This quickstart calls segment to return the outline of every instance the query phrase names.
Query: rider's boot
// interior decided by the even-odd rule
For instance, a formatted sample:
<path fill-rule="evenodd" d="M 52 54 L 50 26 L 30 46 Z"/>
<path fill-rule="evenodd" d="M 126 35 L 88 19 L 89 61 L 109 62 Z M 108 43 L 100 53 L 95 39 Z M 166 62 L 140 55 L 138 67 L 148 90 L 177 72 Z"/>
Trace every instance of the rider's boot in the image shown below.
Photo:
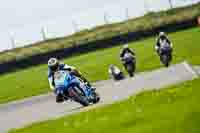
<path fill-rule="evenodd" d="M 64 97 L 60 94 L 59 93 L 56 97 L 56 101 L 57 103 L 61 103 L 64 102 Z"/>

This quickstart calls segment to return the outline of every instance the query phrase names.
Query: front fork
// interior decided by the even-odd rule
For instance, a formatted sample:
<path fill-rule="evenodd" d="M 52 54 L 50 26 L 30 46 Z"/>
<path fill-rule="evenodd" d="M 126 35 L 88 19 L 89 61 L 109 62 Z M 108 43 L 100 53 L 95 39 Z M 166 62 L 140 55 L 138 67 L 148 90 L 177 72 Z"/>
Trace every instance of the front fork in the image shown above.
<path fill-rule="evenodd" d="M 84 92 L 87 97 L 90 97 L 92 95 L 92 91 L 91 88 L 86 85 L 85 84 L 84 82 L 80 82 L 80 86 L 81 88 Z"/>

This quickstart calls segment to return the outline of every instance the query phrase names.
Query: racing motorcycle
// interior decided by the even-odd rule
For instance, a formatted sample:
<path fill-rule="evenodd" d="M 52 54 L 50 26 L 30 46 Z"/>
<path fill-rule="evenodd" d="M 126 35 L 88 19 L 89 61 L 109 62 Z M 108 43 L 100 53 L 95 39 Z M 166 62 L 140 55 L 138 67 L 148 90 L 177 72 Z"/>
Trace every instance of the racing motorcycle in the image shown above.
<path fill-rule="evenodd" d="M 136 66 L 136 60 L 135 56 L 134 56 L 130 53 L 126 52 L 128 53 L 125 53 L 124 57 L 121 59 L 123 64 L 124 65 L 126 70 L 131 78 L 132 77 L 133 77 L 135 72 Z"/>
<path fill-rule="evenodd" d="M 160 60 L 167 68 L 169 66 L 172 59 L 172 49 L 169 44 L 165 41 L 161 43 L 160 54 Z"/>
<path fill-rule="evenodd" d="M 64 99 L 71 99 L 71 100 L 79 103 L 84 106 L 89 106 L 87 105 L 98 103 L 100 99 L 100 97 L 98 93 L 92 88 L 90 87 L 86 84 L 79 78 L 71 74 L 67 71 L 56 71 L 54 75 L 54 81 L 56 90 L 56 94 L 60 94 L 63 95 Z"/>

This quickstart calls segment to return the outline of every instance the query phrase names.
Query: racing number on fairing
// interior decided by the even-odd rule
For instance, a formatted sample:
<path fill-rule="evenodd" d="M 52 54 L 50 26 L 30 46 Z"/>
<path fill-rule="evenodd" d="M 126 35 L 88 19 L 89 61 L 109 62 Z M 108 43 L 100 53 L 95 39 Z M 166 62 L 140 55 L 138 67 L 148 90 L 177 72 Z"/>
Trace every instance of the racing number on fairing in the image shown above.
<path fill-rule="evenodd" d="M 55 72 L 54 77 L 56 81 L 60 81 L 60 82 L 64 81 L 65 76 L 65 72 L 63 71 L 57 71 L 59 72 Z"/>

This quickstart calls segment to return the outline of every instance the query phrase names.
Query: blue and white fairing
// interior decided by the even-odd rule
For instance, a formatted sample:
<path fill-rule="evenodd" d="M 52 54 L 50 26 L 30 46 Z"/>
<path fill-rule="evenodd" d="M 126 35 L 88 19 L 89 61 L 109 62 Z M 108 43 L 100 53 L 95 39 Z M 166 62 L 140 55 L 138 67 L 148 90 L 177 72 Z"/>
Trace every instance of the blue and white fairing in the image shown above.
<path fill-rule="evenodd" d="M 69 85 L 71 80 L 72 80 L 73 77 L 68 73 L 70 72 L 64 71 L 58 71 L 54 73 L 54 77 L 55 87 L 57 89 L 61 89 L 68 88 Z"/>
<path fill-rule="evenodd" d="M 55 71 L 54 78 L 54 79 L 56 91 L 57 94 L 60 93 L 64 94 L 62 93 L 66 91 L 67 91 L 75 86 L 75 85 L 81 87 L 84 92 L 86 96 L 90 96 L 91 92 L 91 89 L 84 84 L 85 83 L 80 82 L 80 80 L 75 76 L 66 71 L 57 71 L 56 73 Z"/>

